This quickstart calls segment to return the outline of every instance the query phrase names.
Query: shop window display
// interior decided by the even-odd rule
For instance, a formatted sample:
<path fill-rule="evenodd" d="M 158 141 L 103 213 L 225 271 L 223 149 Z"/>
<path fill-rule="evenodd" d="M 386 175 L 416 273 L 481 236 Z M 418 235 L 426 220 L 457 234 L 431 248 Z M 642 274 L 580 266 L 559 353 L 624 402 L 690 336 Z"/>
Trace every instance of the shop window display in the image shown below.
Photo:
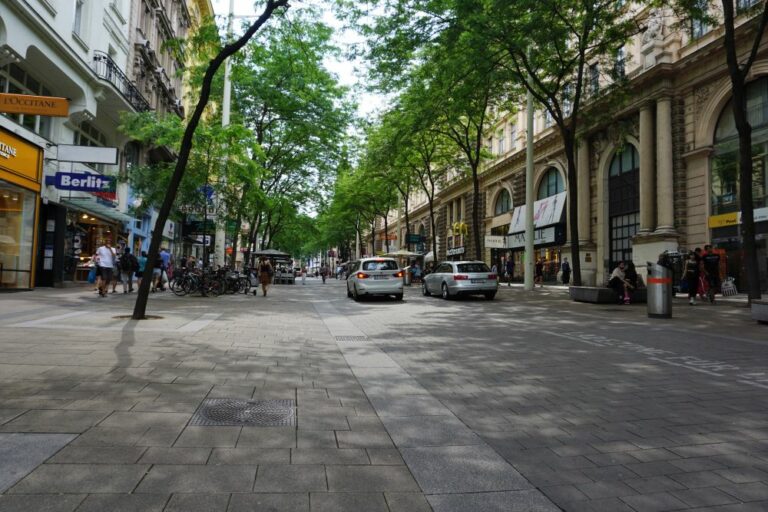
<path fill-rule="evenodd" d="M 36 195 L 32 192 L 28 191 L 0 180 L 0 288 L 31 288 Z"/>

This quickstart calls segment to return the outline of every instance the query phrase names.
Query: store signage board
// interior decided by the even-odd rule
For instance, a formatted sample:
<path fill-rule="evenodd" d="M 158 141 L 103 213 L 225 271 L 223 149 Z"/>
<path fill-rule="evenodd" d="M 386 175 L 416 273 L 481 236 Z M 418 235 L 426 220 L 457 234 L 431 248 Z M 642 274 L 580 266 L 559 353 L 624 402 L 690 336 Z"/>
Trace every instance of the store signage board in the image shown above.
<path fill-rule="evenodd" d="M 506 236 L 487 235 L 485 238 L 485 245 L 487 248 L 504 249 L 508 248 L 508 237 Z"/>
<path fill-rule="evenodd" d="M 118 161 L 118 149 L 115 147 L 101 147 L 68 145 L 58 145 L 58 161 L 63 162 L 75 162 L 97 164 L 106 164 L 115 165 Z"/>
<path fill-rule="evenodd" d="M 534 230 L 534 244 L 535 246 L 553 243 L 556 241 L 556 228 L 554 226 L 546 228 Z M 517 233 L 509 236 L 510 239 L 509 248 L 517 248 L 525 246 L 525 232 Z"/>
<path fill-rule="evenodd" d="M 465 249 L 462 245 L 461 247 L 457 247 L 453 248 L 447 250 L 447 256 L 452 256 L 461 255 L 465 253 Z"/>
<path fill-rule="evenodd" d="M 559 223 L 562 221 L 563 212 L 567 197 L 567 191 L 534 202 L 534 227 L 539 228 Z M 509 229 L 508 234 L 524 232 L 526 222 L 525 205 L 515 207 Z"/>
<path fill-rule="evenodd" d="M 112 189 L 114 177 L 105 176 L 97 174 L 62 172 L 56 172 L 54 179 L 54 185 L 57 189 L 62 190 L 92 192 L 110 192 Z"/>
<path fill-rule="evenodd" d="M 51 117 L 67 117 L 69 114 L 69 99 L 58 97 L 39 96 L 20 94 L 12 94 L 0 93 L 0 112 L 11 113 L 34 115 L 39 115 Z"/>
<path fill-rule="evenodd" d="M 742 221 L 742 216 L 741 212 L 732 212 L 713 216 L 709 216 L 708 225 L 710 229 L 739 225 Z M 755 223 L 768 221 L 768 207 L 761 208 L 753 209 L 754 221 Z"/>

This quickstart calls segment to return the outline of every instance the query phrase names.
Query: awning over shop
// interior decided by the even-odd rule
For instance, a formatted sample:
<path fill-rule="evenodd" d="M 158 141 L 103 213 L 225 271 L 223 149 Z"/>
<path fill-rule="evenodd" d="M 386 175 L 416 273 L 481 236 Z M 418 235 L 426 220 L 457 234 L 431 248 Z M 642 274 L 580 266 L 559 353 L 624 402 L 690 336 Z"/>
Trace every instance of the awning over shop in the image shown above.
<path fill-rule="evenodd" d="M 131 222 L 133 218 L 123 213 L 116 210 L 116 209 L 100 203 L 95 198 L 80 197 L 61 200 L 61 204 L 69 208 L 83 211 L 92 215 L 98 217 L 116 222 Z"/>
<path fill-rule="evenodd" d="M 534 202 L 533 208 L 534 214 L 534 227 L 538 229 L 563 222 L 564 207 L 567 197 L 567 192 L 563 192 Z M 509 235 L 525 232 L 526 217 L 525 210 L 525 205 L 515 207 L 508 232 Z"/>

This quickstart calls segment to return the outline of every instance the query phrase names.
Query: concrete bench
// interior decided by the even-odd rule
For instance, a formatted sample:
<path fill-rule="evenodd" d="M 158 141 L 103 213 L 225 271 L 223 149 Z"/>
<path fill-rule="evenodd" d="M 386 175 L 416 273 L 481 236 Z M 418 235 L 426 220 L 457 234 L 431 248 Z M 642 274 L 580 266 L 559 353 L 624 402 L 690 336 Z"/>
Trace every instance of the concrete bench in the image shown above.
<path fill-rule="evenodd" d="M 569 293 L 572 300 L 579 302 L 583 302 L 599 304 L 614 304 L 618 301 L 613 289 L 606 287 L 576 286 L 569 286 Z M 641 288 L 630 293 L 631 303 L 645 303 L 647 300 L 647 289 Z"/>
<path fill-rule="evenodd" d="M 752 300 L 751 303 L 751 311 L 752 319 L 760 323 L 768 324 L 768 301 L 764 300 Z"/>

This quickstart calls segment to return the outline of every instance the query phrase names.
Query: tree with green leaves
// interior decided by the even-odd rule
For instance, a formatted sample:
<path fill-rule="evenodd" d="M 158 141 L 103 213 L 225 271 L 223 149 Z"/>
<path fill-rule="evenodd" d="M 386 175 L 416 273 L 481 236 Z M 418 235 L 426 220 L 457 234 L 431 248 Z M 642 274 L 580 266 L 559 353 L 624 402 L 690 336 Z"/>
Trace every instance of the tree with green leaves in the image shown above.
<path fill-rule="evenodd" d="M 242 36 L 235 41 L 222 47 L 210 62 L 204 74 L 200 90 L 200 95 L 194 110 L 184 130 L 180 145 L 175 167 L 169 181 L 167 192 L 161 204 L 151 240 L 145 272 L 151 274 L 160 248 L 164 226 L 170 215 L 180 185 L 184 176 L 193 145 L 194 134 L 206 108 L 210 97 L 212 84 L 214 77 L 221 66 L 229 57 L 237 53 L 275 13 L 287 8 L 289 0 L 265 0 L 263 11 L 248 28 Z M 151 280 L 144 279 L 139 288 L 132 316 L 134 320 L 140 320 L 145 318 Z"/>

